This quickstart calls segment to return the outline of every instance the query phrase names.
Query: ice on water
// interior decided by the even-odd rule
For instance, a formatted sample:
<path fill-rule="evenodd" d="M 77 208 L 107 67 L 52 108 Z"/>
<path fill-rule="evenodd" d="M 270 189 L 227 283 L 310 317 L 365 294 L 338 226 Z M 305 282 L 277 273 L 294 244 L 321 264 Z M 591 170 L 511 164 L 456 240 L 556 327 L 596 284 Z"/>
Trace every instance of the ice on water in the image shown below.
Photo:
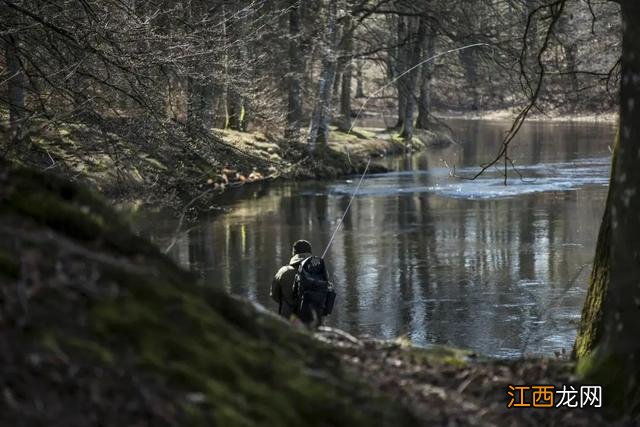
<path fill-rule="evenodd" d="M 569 162 L 541 163 L 516 167 L 522 178 L 509 166 L 507 185 L 504 184 L 503 170 L 492 168 L 473 181 L 452 176 L 447 168 L 434 168 L 427 171 L 407 171 L 368 176 L 359 191 L 358 196 L 388 196 L 396 194 L 431 193 L 445 197 L 468 199 L 488 199 L 505 198 L 541 192 L 574 190 L 584 186 L 595 185 L 607 185 L 609 178 L 610 158 L 604 157 L 579 159 Z M 329 194 L 340 195 L 352 195 L 354 184 L 347 182 L 328 187 Z M 466 167 L 455 171 L 457 176 L 467 177 L 472 176 L 478 171 L 477 167 Z"/>

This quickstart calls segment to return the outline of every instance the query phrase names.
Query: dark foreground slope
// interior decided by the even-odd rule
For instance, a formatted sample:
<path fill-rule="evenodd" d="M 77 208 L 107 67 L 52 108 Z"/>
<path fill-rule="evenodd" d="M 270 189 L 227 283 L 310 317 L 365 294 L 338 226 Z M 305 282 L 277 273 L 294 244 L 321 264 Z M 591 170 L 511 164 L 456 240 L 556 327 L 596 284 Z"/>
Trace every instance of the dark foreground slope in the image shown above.
<path fill-rule="evenodd" d="M 115 213 L 88 191 L 50 177 L 0 163 L 0 425 L 84 426 L 89 425 L 337 425 L 413 425 L 416 421 L 407 411 L 346 374 L 338 357 L 326 346 L 250 305 L 201 285 L 145 241 L 131 233 Z"/>
<path fill-rule="evenodd" d="M 608 417 L 600 410 L 557 408 L 507 408 L 507 385 L 577 384 L 572 363 L 558 359 L 488 360 L 471 356 L 470 352 L 442 347 L 416 348 L 404 341 L 388 342 L 356 337 L 329 329 L 312 336 L 251 305 L 203 285 L 144 240 L 132 234 L 118 215 L 87 190 L 27 169 L 19 169 L 0 163 L 0 426 L 164 426 L 185 425 L 232 426 L 364 425 L 368 426 L 455 425 L 560 425 L 564 426 L 609 425 Z M 627 424 L 637 426 L 637 418 Z"/>

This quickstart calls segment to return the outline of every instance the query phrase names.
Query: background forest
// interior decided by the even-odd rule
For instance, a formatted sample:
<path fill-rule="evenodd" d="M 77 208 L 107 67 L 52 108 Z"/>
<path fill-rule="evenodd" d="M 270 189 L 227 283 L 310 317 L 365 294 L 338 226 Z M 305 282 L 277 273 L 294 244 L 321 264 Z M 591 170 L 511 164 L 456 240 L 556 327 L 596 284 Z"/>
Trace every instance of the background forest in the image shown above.
<path fill-rule="evenodd" d="M 334 0 L 256 1 L 22 1 L 4 0 L 0 10 L 2 55 L 0 101 L 5 154 L 79 179 L 87 178 L 112 197 L 139 198 L 141 191 L 162 188 L 155 200 L 166 200 L 166 193 L 193 196 L 206 184 L 227 184 L 220 170 L 240 170 L 245 178 L 257 167 L 256 177 L 292 172 L 291 165 L 308 165 L 315 174 L 325 175 L 307 155 L 330 140 L 339 141 L 339 135 L 330 136 L 330 129 L 364 136 L 352 128 L 354 118 L 372 117 L 394 130 L 393 137 L 411 147 L 415 128 L 438 130 L 438 116 L 496 114 L 508 117 L 536 98 L 532 113 L 547 116 L 614 111 L 617 98 L 620 24 L 617 5 L 606 1 L 576 1 L 565 5 L 563 14 L 555 18 L 552 5 L 537 0 L 473 1 Z M 258 153 L 253 149 L 264 140 L 277 143 Z M 229 144 L 229 135 L 253 144 Z M 257 142 L 248 134 L 261 132 Z"/>

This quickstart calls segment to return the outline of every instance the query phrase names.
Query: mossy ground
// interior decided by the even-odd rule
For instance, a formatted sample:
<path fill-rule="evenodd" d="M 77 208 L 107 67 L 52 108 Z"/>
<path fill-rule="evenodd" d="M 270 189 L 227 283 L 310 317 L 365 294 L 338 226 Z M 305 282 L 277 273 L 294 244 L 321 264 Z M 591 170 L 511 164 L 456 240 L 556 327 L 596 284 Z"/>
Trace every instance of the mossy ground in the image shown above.
<path fill-rule="evenodd" d="M 293 329 L 276 317 L 256 310 L 252 305 L 202 285 L 147 243 L 129 232 L 125 223 L 90 192 L 52 177 L 4 164 L 0 166 L 0 267 L 2 344 L 0 351 L 4 399 L 0 417 L 1 425 L 338 425 L 416 424 L 411 413 L 354 378 L 343 368 L 338 357 L 304 331 Z"/>
<path fill-rule="evenodd" d="M 410 145 L 405 142 L 396 129 L 368 128 L 355 127 L 349 132 L 342 132 L 334 128 L 330 135 L 329 147 L 335 151 L 358 157 L 376 157 L 381 156 L 416 152 L 435 146 L 443 146 L 455 143 L 454 142 L 450 129 L 440 123 L 432 130 L 415 129 Z"/>
<path fill-rule="evenodd" d="M 69 180 L 89 185 L 112 200 L 129 204 L 180 208 L 195 197 L 204 193 L 214 196 L 213 186 L 223 181 L 222 171 L 231 169 L 244 179 L 256 170 L 263 178 L 280 172 L 290 164 L 281 158 L 279 146 L 274 143 L 265 143 L 268 137 L 259 132 L 246 136 L 239 132 L 216 130 L 209 134 L 195 132 L 191 134 L 178 125 L 170 132 L 133 119 L 115 119 L 101 118 L 96 124 L 78 123 L 60 123 L 53 127 L 43 127 L 18 149 L 9 152 L 9 156 L 15 162 L 54 173 Z M 235 173 L 230 179 L 236 181 Z"/>

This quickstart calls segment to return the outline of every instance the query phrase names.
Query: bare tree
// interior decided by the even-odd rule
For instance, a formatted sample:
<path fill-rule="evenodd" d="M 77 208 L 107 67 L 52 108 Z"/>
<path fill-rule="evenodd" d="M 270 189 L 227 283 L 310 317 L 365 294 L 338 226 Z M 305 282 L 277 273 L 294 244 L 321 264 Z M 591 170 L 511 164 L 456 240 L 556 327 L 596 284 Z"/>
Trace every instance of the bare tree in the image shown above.
<path fill-rule="evenodd" d="M 431 92 L 432 92 L 433 64 L 432 62 L 426 62 L 421 65 L 420 90 L 418 101 L 418 116 L 416 122 L 416 128 L 421 129 L 428 129 L 430 126 L 430 117 L 432 105 Z M 428 31 L 425 44 L 424 53 L 425 59 L 432 58 L 435 54 L 435 32 L 433 28 Z"/>
<path fill-rule="evenodd" d="M 288 83 L 288 98 L 287 119 L 285 131 L 285 138 L 290 142 L 298 142 L 300 138 L 302 115 L 302 80 L 305 66 L 304 55 L 301 44 L 301 16 L 305 7 L 305 0 L 291 0 L 289 6 L 289 41 L 288 52 L 289 68 L 287 77 Z"/>
<path fill-rule="evenodd" d="M 352 110 L 351 105 L 352 89 L 353 67 L 353 51 L 354 47 L 353 40 L 354 26 L 352 18 L 348 11 L 346 15 L 343 19 L 343 38 L 342 42 L 343 50 L 342 55 L 344 63 L 341 79 L 340 110 L 340 114 L 338 122 L 338 130 L 345 132 L 351 130 L 351 118 Z"/>
<path fill-rule="evenodd" d="M 21 136 L 21 129 L 25 115 L 25 77 L 20 58 L 20 52 L 19 43 L 17 36 L 11 35 L 4 36 L 5 50 L 5 54 L 8 76 L 7 80 L 8 90 L 9 121 L 10 127 L 11 139 L 15 141 L 19 140 Z"/>
<path fill-rule="evenodd" d="M 409 55 L 407 63 L 408 67 L 407 70 L 408 72 L 405 79 L 406 101 L 402 119 L 402 126 L 400 136 L 405 140 L 405 146 L 410 146 L 413 137 L 414 125 L 414 118 L 416 102 L 415 94 L 416 90 L 419 73 L 417 66 L 422 57 L 423 47 L 426 37 L 426 22 L 424 18 L 417 18 L 417 27 L 411 35 L 414 39 L 408 46 L 407 51 Z"/>
<path fill-rule="evenodd" d="M 320 77 L 318 84 L 315 103 L 310 122 L 308 141 L 309 151 L 314 153 L 318 146 L 322 147 L 326 146 L 329 136 L 329 127 L 331 120 L 331 89 L 335 78 L 337 62 L 336 54 L 337 32 L 337 0 L 325 0 L 327 17 L 326 22 L 326 31 L 325 40 L 323 44 L 324 52 Z"/>

